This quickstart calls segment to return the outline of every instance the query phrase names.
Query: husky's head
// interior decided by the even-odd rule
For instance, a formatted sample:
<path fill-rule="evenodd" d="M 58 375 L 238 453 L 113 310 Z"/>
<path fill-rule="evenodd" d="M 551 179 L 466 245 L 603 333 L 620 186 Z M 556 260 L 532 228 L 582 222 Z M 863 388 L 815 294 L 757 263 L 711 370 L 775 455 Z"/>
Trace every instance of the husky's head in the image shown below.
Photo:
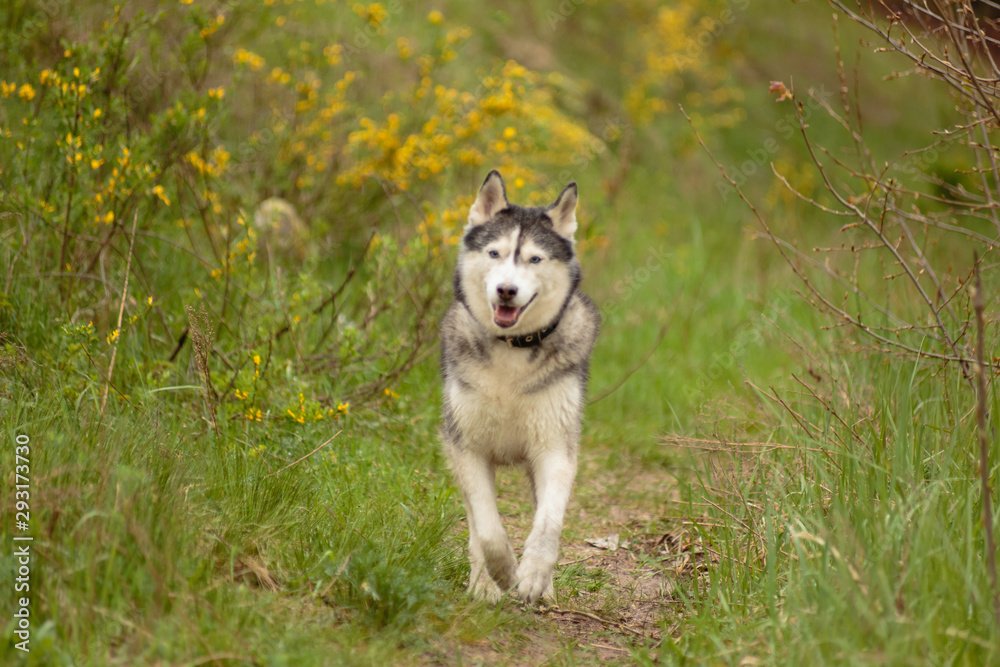
<path fill-rule="evenodd" d="M 469 213 L 469 221 L 463 238 L 455 280 L 456 299 L 465 304 L 482 326 L 495 335 L 519 335 L 534 332 L 551 325 L 557 320 L 581 277 L 580 267 L 573 250 L 573 235 L 576 229 L 577 185 L 571 182 L 549 207 L 522 207 L 508 203 L 503 179 L 495 169 L 487 177 Z"/>

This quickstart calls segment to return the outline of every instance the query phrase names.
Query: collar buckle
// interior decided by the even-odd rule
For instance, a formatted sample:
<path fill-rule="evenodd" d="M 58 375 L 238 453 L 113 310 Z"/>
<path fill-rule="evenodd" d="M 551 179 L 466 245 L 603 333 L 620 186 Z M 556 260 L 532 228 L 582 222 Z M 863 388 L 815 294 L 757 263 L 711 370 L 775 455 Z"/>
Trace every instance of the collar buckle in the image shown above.
<path fill-rule="evenodd" d="M 519 348 L 534 347 L 540 345 L 543 340 L 555 330 L 558 323 L 558 321 L 535 332 L 520 336 L 498 336 L 497 338 L 507 343 L 509 348 Z"/>

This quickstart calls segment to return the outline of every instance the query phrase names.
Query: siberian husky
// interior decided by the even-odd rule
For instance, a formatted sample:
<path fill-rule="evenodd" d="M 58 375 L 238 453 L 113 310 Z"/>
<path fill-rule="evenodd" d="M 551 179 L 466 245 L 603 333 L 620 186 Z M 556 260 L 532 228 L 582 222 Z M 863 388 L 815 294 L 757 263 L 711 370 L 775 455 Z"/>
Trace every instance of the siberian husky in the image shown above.
<path fill-rule="evenodd" d="M 528 603 L 553 596 L 552 576 L 558 555 L 563 520 L 577 468 L 578 448 L 590 356 L 599 328 L 599 313 L 589 298 L 578 289 L 582 270 L 575 256 L 573 236 L 576 229 L 577 185 L 571 182 L 549 207 L 522 207 L 508 203 L 503 179 L 495 169 L 487 176 L 470 211 L 454 276 L 454 299 L 441 324 L 443 388 L 442 440 L 466 506 L 469 534 L 470 592 L 494 603 L 506 592 L 515 589 L 518 597 Z M 535 503 L 534 521 L 519 564 L 501 521 L 496 502 L 495 471 L 501 465 L 520 465 L 527 471 Z"/>

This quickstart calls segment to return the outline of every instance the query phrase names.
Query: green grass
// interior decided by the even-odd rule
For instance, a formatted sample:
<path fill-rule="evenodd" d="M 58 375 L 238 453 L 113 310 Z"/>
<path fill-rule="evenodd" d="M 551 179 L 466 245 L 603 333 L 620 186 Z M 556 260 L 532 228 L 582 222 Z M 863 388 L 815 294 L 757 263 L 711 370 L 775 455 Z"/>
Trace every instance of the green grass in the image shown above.
<path fill-rule="evenodd" d="M 796 446 L 750 457 L 722 456 L 713 474 L 702 469 L 704 486 L 716 489 L 714 503 L 732 514 L 725 529 L 712 537 L 722 559 L 697 594 L 690 629 L 677 644 L 677 655 L 695 659 L 723 638 L 733 641 L 733 662 L 749 655 L 783 664 L 918 662 L 986 665 L 997 659 L 983 552 L 976 468 L 970 446 L 974 436 L 967 424 L 958 423 L 945 401 L 969 394 L 967 387 L 957 381 L 944 388 L 949 397 L 940 396 L 938 380 L 902 363 L 897 368 L 848 376 L 851 385 L 871 387 L 870 399 L 836 411 L 847 424 L 856 426 L 857 437 L 837 420 L 817 409 L 803 414 L 811 423 L 845 441 L 845 447 L 833 447 L 827 438 L 807 437 L 794 424 L 786 423 L 774 434 L 775 440 Z M 723 473 L 731 467 L 742 472 L 734 478 Z M 726 521 L 710 508 L 707 516 Z"/>
<path fill-rule="evenodd" d="M 603 396 L 586 410 L 580 475 L 567 519 L 557 583 L 561 611 L 537 613 L 508 600 L 494 608 L 466 597 L 465 519 L 437 437 L 439 384 L 433 343 L 409 334 L 409 305 L 428 297 L 427 330 L 448 299 L 447 276 L 455 253 L 418 265 L 402 229 L 388 231 L 406 196 L 331 186 L 330 203 L 314 193 L 316 250 L 302 263 L 279 255 L 241 280 L 228 329 L 216 332 L 233 358 L 211 357 L 213 384 L 250 393 L 245 405 L 231 395 L 211 409 L 192 340 L 170 361 L 199 262 L 169 245 L 149 246 L 136 295 L 154 294 L 166 315 L 128 303 L 139 323 L 123 332 L 114 377 L 106 409 L 107 334 L 113 327 L 127 246 L 105 256 L 107 278 L 68 306 L 59 281 L 41 274 L 52 266 L 53 247 L 31 247 L 13 263 L 22 239 L 15 228 L 0 234 L 14 277 L 0 304 L 0 404 L 8 494 L 0 510 L 0 587 L 14 601 L 14 446 L 17 435 L 30 436 L 31 653 L 18 652 L 11 620 L 0 639 L 0 663 L 35 665 L 236 664 L 645 664 L 993 664 L 1000 653 L 985 566 L 972 388 L 957 370 L 879 353 L 852 333 L 836 328 L 799 295 L 803 288 L 769 242 L 751 237 L 756 221 L 735 196 L 720 197 L 719 178 L 678 113 L 670 112 L 637 134 L 629 157 L 618 143 L 579 171 L 582 222 L 589 242 L 582 253 L 586 289 L 606 315 L 592 363 L 591 396 Z M 745 98 L 747 120 L 733 128 L 701 128 L 724 165 L 740 165 L 789 112 L 765 95 L 768 79 L 835 83 L 826 9 L 768 2 L 748 7 L 712 48 Z M 510 57 L 507 35 L 523 32 L 578 89 L 563 102 L 583 125 L 607 103 L 621 106 L 622 78 L 605 60 L 581 56 L 582 45 L 600 44 L 613 11 L 584 5 L 554 32 L 539 9 L 517 30 L 522 3 L 508 2 L 497 13 L 474 13 L 461 2 L 440 9 L 478 34 L 455 67 L 455 79 L 469 82 L 492 60 Z M 885 152 L 926 139 L 927 120 L 919 108 L 892 108 L 879 61 L 862 75 L 863 90 L 872 89 L 876 146 Z M 836 227 L 809 207 L 777 199 L 763 170 L 748 180 L 747 190 L 772 222 L 807 247 L 838 239 Z M 340 320 L 326 312 L 268 343 L 266 334 L 288 321 L 289 304 L 277 296 L 280 265 L 284 297 L 301 293 L 303 315 L 337 286 L 360 256 L 369 225 L 384 217 L 383 242 L 345 291 Z M 286 34 L 272 29 L 273 15 L 249 13 L 236 25 L 270 58 L 284 57 L 289 40 L 312 38 L 311 12 Z M 521 474 L 501 478 L 501 507 L 518 547 L 530 524 L 530 501 Z M 257 197 L 284 193 L 283 171 L 265 187 L 259 175 L 235 177 L 230 200 L 250 210 Z M 411 369 L 362 396 L 365 383 L 384 376 L 413 345 L 428 350 Z M 479 177 L 457 172 L 426 198 L 471 194 Z M 370 80 L 351 113 L 376 113 L 389 102 Z M 406 10 L 393 17 L 422 39 L 436 36 L 422 12 Z M 219 131 L 234 142 L 257 107 L 227 98 L 240 119 Z M 615 532 L 631 545 L 612 554 L 587 548 L 585 540 Z M 630 160 L 628 174 L 614 198 L 604 186 L 619 159 Z M 789 139 L 777 157 L 801 169 L 803 149 Z M 387 315 L 363 333 L 365 313 L 385 296 Z M 300 394 L 324 419 L 294 421 Z M 834 125 L 816 118 L 816 132 L 831 143 L 839 141 Z M 0 212 L 23 214 L 25 203 L 7 198 Z M 243 418 L 249 405 L 266 407 L 261 422 Z M 11 189 L 31 175 L 1 172 Z M 99 333 L 79 331 L 93 313 Z M 842 24 L 842 38 L 853 47 L 856 33 Z M 651 349 L 648 360 L 611 392 Z M 788 31 L 805 37 L 782 44 Z"/>

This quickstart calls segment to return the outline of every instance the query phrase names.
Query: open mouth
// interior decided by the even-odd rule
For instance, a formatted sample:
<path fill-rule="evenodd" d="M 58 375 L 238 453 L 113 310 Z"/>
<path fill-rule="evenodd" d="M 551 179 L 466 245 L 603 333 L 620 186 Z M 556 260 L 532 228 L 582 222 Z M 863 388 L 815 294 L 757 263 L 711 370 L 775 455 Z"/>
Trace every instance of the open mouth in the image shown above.
<path fill-rule="evenodd" d="M 518 321 L 520 316 L 535 298 L 534 295 L 525 305 L 520 307 L 498 304 L 494 306 L 493 315 L 494 323 L 503 328 L 508 328 L 514 326 Z"/>

